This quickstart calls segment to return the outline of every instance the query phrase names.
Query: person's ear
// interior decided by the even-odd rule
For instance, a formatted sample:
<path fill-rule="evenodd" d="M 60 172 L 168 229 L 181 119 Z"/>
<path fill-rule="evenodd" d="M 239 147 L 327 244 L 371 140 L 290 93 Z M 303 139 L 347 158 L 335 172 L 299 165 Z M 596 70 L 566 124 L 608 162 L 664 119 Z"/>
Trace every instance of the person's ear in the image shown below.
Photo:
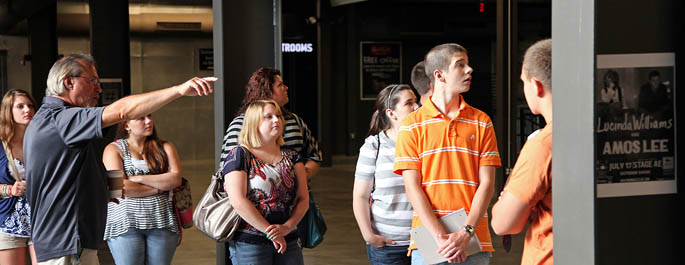
<path fill-rule="evenodd" d="M 532 81 L 534 82 L 536 89 L 536 96 L 540 98 L 544 97 L 545 91 L 543 84 L 538 80 L 534 78 L 533 79 Z"/>
<path fill-rule="evenodd" d="M 393 120 L 395 117 L 394 111 L 390 109 L 386 109 L 385 111 L 385 115 L 391 120 Z"/>
<path fill-rule="evenodd" d="M 63 80 L 64 87 L 70 90 L 73 89 L 74 83 L 74 78 L 72 77 L 68 77 Z"/>
<path fill-rule="evenodd" d="M 444 75 L 440 69 L 436 69 L 433 73 L 434 79 L 437 83 L 438 79 L 439 81 L 444 83 L 445 81 Z"/>

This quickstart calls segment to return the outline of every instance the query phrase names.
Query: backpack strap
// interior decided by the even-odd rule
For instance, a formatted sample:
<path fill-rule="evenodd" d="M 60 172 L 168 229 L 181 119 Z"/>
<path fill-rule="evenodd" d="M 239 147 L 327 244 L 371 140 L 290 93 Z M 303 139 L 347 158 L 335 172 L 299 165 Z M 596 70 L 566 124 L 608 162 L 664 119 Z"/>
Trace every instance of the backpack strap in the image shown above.
<path fill-rule="evenodd" d="M 375 168 L 379 167 L 378 166 L 377 163 L 379 155 L 381 142 L 380 141 L 380 133 L 382 133 L 384 132 L 380 132 L 379 134 L 376 135 L 377 143 L 377 149 L 375 163 Z M 374 175 L 373 182 L 374 180 L 373 185 L 371 192 L 372 194 L 375 190 L 375 177 Z M 375 176 L 375 171 L 374 174 Z"/>

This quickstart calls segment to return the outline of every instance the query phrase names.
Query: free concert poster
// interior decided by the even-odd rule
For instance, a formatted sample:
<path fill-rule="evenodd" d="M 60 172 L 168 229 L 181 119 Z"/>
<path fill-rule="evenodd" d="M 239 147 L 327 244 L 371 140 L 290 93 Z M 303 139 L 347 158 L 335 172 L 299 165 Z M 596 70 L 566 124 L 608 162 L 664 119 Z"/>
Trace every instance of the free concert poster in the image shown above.
<path fill-rule="evenodd" d="M 402 46 L 400 42 L 370 42 L 364 41 L 360 43 L 360 100 L 374 100 L 379 92 L 388 85 L 395 84 L 401 84 L 402 80 Z"/>
<path fill-rule="evenodd" d="M 676 193 L 677 189 L 675 102 L 676 85 L 675 80 L 675 53 L 651 53 L 649 54 L 623 54 L 597 55 L 597 65 L 595 83 L 595 174 L 597 186 L 597 197 L 616 197 Z"/>

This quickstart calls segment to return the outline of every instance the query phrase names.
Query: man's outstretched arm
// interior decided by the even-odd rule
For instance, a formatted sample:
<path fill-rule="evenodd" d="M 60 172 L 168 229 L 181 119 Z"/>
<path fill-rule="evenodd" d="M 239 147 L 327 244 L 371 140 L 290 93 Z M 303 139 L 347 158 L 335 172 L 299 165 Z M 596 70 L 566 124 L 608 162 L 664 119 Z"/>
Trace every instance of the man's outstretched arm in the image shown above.
<path fill-rule="evenodd" d="M 157 110 L 163 106 L 180 97 L 185 96 L 205 96 L 213 93 L 212 83 L 219 79 L 215 77 L 209 77 L 201 78 L 195 77 L 179 85 L 146 93 L 133 95 L 128 96 L 116 101 L 105 108 L 102 115 L 102 127 L 105 128 L 123 121 L 134 119 L 147 115 Z"/>

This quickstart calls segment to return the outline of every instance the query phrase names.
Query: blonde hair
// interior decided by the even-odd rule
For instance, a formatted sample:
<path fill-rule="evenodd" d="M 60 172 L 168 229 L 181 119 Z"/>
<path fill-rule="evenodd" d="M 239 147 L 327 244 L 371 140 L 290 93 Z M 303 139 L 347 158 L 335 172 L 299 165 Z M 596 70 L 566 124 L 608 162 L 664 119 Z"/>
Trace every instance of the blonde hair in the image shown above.
<path fill-rule="evenodd" d="M 238 139 L 239 143 L 250 148 L 257 148 L 263 146 L 259 135 L 259 126 L 263 119 L 263 111 L 266 105 L 270 104 L 274 106 L 281 115 L 282 113 L 281 109 L 278 103 L 270 99 L 261 99 L 263 100 L 258 100 L 250 104 L 246 109 L 242 128 Z M 277 141 L 278 146 L 282 146 L 284 143 L 282 132 Z M 282 116 L 279 116 L 283 127 L 284 125 L 284 121 Z"/>
<path fill-rule="evenodd" d="M 11 89 L 3 96 L 2 101 L 0 108 L 0 141 L 7 143 L 13 138 L 15 125 L 12 110 L 16 97 L 21 96 L 27 97 L 33 105 L 34 111 L 37 106 L 35 101 L 28 92 L 20 89 Z"/>

